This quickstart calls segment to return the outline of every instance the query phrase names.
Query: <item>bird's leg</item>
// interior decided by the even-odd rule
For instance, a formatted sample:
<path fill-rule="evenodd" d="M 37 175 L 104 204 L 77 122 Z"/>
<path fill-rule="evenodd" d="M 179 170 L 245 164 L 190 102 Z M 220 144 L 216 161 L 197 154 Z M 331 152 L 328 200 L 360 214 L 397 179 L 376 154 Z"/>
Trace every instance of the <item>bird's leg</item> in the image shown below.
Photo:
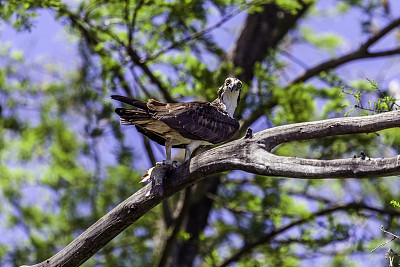
<path fill-rule="evenodd" d="M 172 162 L 171 152 L 172 146 L 172 142 L 171 138 L 167 138 L 165 141 L 166 157 L 166 161 L 165 163 L 170 165 Z"/>
<path fill-rule="evenodd" d="M 190 160 L 191 153 L 192 153 L 188 147 L 187 145 L 185 153 L 185 157 L 184 162 L 186 162 L 189 158 Z"/>
<path fill-rule="evenodd" d="M 172 145 L 172 140 L 169 138 L 167 138 L 165 142 L 166 154 L 166 161 L 165 159 L 164 164 L 169 166 L 171 168 L 175 168 L 179 166 L 180 164 L 176 161 L 172 161 L 171 153 Z"/>
<path fill-rule="evenodd" d="M 185 162 L 190 159 L 192 153 L 201 145 L 202 141 L 196 140 L 195 141 L 191 141 L 186 147 L 185 156 Z"/>

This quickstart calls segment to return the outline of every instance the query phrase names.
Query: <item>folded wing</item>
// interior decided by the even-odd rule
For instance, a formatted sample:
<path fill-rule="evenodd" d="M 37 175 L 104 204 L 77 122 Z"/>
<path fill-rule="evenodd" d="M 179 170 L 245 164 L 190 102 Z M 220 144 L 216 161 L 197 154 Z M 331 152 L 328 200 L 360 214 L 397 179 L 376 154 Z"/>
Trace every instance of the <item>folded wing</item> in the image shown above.
<path fill-rule="evenodd" d="M 137 109 L 128 109 L 120 108 L 116 109 L 116 113 L 121 116 L 121 123 L 135 125 L 138 130 L 160 144 L 165 144 L 165 133 L 172 133 L 164 127 L 168 127 L 178 133 L 183 137 L 192 140 L 202 140 L 207 142 L 216 144 L 225 141 L 233 136 L 239 128 L 239 123 L 224 112 L 213 106 L 211 103 L 198 101 L 178 103 L 165 103 L 150 99 L 147 103 L 128 97 L 113 95 L 112 99 L 118 100 L 136 107 Z"/>
<path fill-rule="evenodd" d="M 147 104 L 148 110 L 152 117 L 163 122 L 180 133 L 183 137 L 195 140 L 203 140 L 215 144 L 223 142 L 233 136 L 239 128 L 239 123 L 228 115 L 207 102 L 199 102 L 201 101 L 178 103 L 164 103 L 154 100 L 150 100 Z"/>

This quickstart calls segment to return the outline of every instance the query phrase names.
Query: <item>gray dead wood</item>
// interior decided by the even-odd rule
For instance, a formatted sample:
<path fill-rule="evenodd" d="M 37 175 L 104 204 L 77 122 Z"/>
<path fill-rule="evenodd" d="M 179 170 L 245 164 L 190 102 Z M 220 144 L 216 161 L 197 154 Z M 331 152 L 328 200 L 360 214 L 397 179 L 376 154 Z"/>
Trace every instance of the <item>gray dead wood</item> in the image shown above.
<path fill-rule="evenodd" d="M 319 138 L 347 134 L 370 133 L 390 128 L 400 127 L 400 110 L 371 116 L 342 118 L 294 124 L 276 127 L 253 134 L 252 138 L 242 138 L 209 150 L 196 156 L 172 172 L 164 183 L 164 196 L 144 196 L 151 189 L 149 184 L 135 193 L 100 219 L 62 250 L 49 259 L 32 266 L 79 266 L 92 256 L 125 229 L 165 199 L 188 186 L 212 174 L 233 170 L 239 170 L 262 175 L 284 177 L 314 179 L 335 178 L 339 179 L 350 178 L 384 177 L 400 174 L 400 156 L 389 158 L 367 158 L 363 160 L 359 158 L 354 158 L 330 160 L 318 160 L 278 156 L 269 152 L 279 144 L 287 142 Z"/>

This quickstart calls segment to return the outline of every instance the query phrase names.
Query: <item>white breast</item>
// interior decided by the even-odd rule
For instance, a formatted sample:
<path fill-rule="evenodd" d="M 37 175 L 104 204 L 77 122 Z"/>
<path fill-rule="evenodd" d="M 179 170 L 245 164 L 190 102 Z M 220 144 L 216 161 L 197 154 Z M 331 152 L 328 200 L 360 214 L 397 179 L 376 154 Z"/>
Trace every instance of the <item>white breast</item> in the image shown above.
<path fill-rule="evenodd" d="M 231 116 L 229 117 L 233 117 L 234 112 L 237 106 L 237 103 L 239 95 L 239 91 L 234 90 L 234 91 L 227 90 L 223 93 L 222 97 L 222 101 L 225 106 L 225 111 Z"/>

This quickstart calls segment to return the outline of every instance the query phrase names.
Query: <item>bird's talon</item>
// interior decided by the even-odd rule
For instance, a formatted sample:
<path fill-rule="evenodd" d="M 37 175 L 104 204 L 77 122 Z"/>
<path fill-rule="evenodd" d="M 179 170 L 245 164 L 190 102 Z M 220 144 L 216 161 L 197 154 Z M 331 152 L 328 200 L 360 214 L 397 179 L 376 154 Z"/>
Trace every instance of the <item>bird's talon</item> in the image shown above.
<path fill-rule="evenodd" d="M 170 166 L 171 164 L 171 162 L 167 160 L 163 160 L 163 162 L 158 162 L 161 164 L 165 166 Z"/>
<path fill-rule="evenodd" d="M 139 182 L 146 182 L 151 181 L 152 183 L 152 189 L 145 195 L 148 196 L 156 194 L 157 194 L 161 196 L 163 195 L 163 180 L 167 172 L 171 167 L 170 162 L 167 166 L 164 162 L 157 162 L 155 166 L 149 169 L 147 173 L 143 176 L 141 181 Z"/>
<path fill-rule="evenodd" d="M 246 139 L 251 139 L 253 137 L 252 133 L 252 129 L 250 128 L 248 128 L 244 137 Z"/>
<path fill-rule="evenodd" d="M 177 161 L 173 161 L 171 165 L 172 165 L 172 168 L 176 168 L 180 166 L 182 164 Z"/>

